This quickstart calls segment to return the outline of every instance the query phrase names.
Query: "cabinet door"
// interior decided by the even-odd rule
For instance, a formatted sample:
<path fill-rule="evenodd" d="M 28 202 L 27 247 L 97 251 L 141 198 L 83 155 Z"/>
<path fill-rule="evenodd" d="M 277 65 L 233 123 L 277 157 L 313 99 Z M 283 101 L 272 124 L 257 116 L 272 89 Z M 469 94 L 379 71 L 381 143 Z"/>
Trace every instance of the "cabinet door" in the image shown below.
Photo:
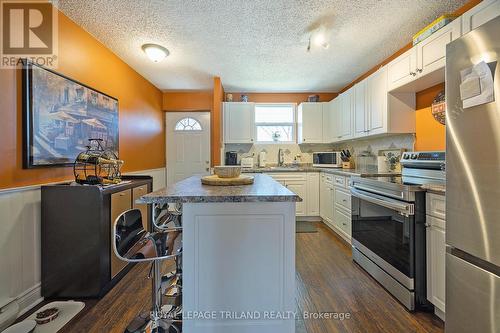
<path fill-rule="evenodd" d="M 462 34 L 467 33 L 475 29 L 485 23 L 500 15 L 500 0 L 485 0 L 480 3 L 462 15 Z"/>
<path fill-rule="evenodd" d="M 367 82 L 369 125 L 368 127 L 369 135 L 375 134 L 379 134 L 387 132 L 387 68 L 383 67 L 369 77 Z"/>
<path fill-rule="evenodd" d="M 354 105 L 353 109 L 354 123 L 354 137 L 362 137 L 367 135 L 367 118 L 366 83 L 366 79 L 354 85 Z"/>
<path fill-rule="evenodd" d="M 149 222 L 148 205 L 146 204 L 137 204 L 136 201 L 141 197 L 146 194 L 150 192 L 148 189 L 148 185 L 146 184 L 141 186 L 133 188 L 132 191 L 132 208 L 137 209 L 139 209 L 141 212 L 143 224 L 144 229 L 149 231 Z"/>
<path fill-rule="evenodd" d="M 342 98 L 340 116 L 340 131 L 341 139 L 343 140 L 352 138 L 352 122 L 353 100 L 353 95 L 354 89 L 352 88 L 342 94 Z"/>
<path fill-rule="evenodd" d="M 331 123 L 331 102 L 324 102 L 326 103 L 322 103 L 322 112 L 323 116 L 322 117 L 322 121 L 323 125 L 322 130 L 323 137 L 322 142 L 325 143 L 329 143 L 333 141 L 332 134 Z"/>
<path fill-rule="evenodd" d="M 301 202 L 297 202 L 296 205 L 296 216 L 306 216 L 307 202 L 307 186 L 306 181 L 286 181 L 286 186 L 289 190 L 293 192 L 303 199 L 303 201 Z"/>
<path fill-rule="evenodd" d="M 307 216 L 320 216 L 320 201 L 319 178 L 319 173 L 307 173 L 307 194 L 306 198 L 307 198 L 306 202 Z"/>
<path fill-rule="evenodd" d="M 235 103 L 224 103 L 224 142 L 229 143 L 253 143 L 255 134 L 255 116 L 254 103 Z"/>
<path fill-rule="evenodd" d="M 332 185 L 328 185 L 327 188 L 327 196 L 325 204 L 326 204 L 326 208 L 327 218 L 329 222 L 333 224 L 335 223 L 334 218 L 334 189 Z"/>
<path fill-rule="evenodd" d="M 110 254 L 111 260 L 111 278 L 117 275 L 127 264 L 127 262 L 121 260 L 114 254 L 113 245 L 114 240 L 113 237 L 113 230 L 116 220 L 120 214 L 132 208 L 132 192 L 131 189 L 111 194 L 111 224 L 110 228 L 111 232 Z"/>
<path fill-rule="evenodd" d="M 299 143 L 323 143 L 323 108 L 322 103 L 302 103 L 299 105 L 298 116 L 299 138 Z"/>
<path fill-rule="evenodd" d="M 442 230 L 433 226 L 429 226 L 426 231 L 427 235 L 427 260 L 428 292 L 427 299 L 442 311 L 445 312 L 445 257 L 446 253 L 445 236 L 445 231 Z M 434 218 L 427 216 L 428 222 Z"/>
<path fill-rule="evenodd" d="M 461 23 L 460 19 L 455 19 L 454 21 L 443 27 L 417 45 L 417 66 L 416 70 L 418 76 L 425 75 L 437 70 L 445 67 L 446 45 L 461 36 Z"/>
<path fill-rule="evenodd" d="M 387 67 L 388 69 L 388 90 L 390 91 L 399 87 L 414 80 L 417 73 L 416 71 L 417 65 L 417 48 L 413 47 L 413 48 L 407 51 L 389 63 Z"/>
<path fill-rule="evenodd" d="M 341 137 L 341 132 L 340 128 L 341 120 L 340 112 L 341 106 L 340 108 L 342 98 L 340 95 L 330 102 L 330 126 L 332 142 L 340 141 Z"/>
<path fill-rule="evenodd" d="M 326 195 L 326 190 L 325 175 L 326 174 L 322 173 L 320 175 L 320 190 L 319 188 L 320 196 L 320 217 L 323 219 L 325 219 L 326 215 L 326 207 L 325 203 Z"/>

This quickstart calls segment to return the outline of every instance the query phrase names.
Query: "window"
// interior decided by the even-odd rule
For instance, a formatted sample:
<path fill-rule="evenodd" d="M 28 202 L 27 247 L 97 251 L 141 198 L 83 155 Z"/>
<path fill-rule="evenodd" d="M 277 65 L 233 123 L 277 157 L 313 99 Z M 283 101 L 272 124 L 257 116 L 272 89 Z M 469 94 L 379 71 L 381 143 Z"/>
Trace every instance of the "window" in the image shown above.
<path fill-rule="evenodd" d="M 290 143 L 295 142 L 295 104 L 256 104 L 255 109 L 256 141 L 263 143 L 284 143 L 288 142 Z"/>
<path fill-rule="evenodd" d="M 175 126 L 175 131 L 201 131 L 202 129 L 201 125 L 197 120 L 187 117 L 189 118 L 184 118 L 178 121 Z"/>

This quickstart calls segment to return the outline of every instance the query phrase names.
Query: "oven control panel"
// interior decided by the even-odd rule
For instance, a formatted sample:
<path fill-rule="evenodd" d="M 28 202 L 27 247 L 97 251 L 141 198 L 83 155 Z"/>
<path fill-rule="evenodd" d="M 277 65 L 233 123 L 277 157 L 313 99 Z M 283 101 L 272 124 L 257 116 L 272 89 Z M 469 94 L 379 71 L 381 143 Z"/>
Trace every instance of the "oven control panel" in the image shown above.
<path fill-rule="evenodd" d="M 408 161 L 408 162 L 427 161 L 435 161 L 444 163 L 445 161 L 445 152 L 443 151 L 436 151 L 434 152 L 404 152 L 402 156 L 401 161 L 402 163 Z"/>

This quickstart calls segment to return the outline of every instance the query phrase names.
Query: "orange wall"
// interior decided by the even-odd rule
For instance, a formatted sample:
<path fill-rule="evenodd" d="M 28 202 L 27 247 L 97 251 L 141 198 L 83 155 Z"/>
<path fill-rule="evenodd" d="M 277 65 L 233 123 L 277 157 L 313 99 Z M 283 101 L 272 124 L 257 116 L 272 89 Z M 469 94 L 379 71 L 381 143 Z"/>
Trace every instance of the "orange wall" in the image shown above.
<path fill-rule="evenodd" d="M 320 102 L 330 101 L 338 95 L 337 93 L 312 93 L 314 92 L 304 93 L 241 93 L 237 92 L 235 93 L 227 92 L 232 94 L 234 102 L 240 101 L 241 94 L 247 94 L 249 102 L 264 103 L 297 103 L 306 102 L 309 95 L 320 95 Z"/>
<path fill-rule="evenodd" d="M 433 100 L 437 95 L 440 92 L 444 90 L 444 83 L 442 83 L 417 93 L 416 98 L 416 135 L 415 150 L 419 151 L 434 150 L 445 150 L 445 126 L 437 122 L 433 117 L 431 113 L 431 105 Z"/>
<path fill-rule="evenodd" d="M 162 93 L 104 46 L 63 14 L 59 12 L 59 63 L 58 72 L 118 99 L 119 103 L 119 134 L 120 156 L 125 162 L 123 171 L 134 171 L 164 167 L 165 161 L 164 124 L 162 108 Z M 56 168 L 22 169 L 22 108 L 21 71 L 2 69 L 0 73 L 0 110 L 2 118 L 0 125 L 0 156 L 2 156 L 0 166 L 0 189 L 72 179 L 72 168 Z"/>
<path fill-rule="evenodd" d="M 165 111 L 204 111 L 212 109 L 213 99 L 213 91 L 163 91 L 163 100 L 162 109 Z"/>
<path fill-rule="evenodd" d="M 212 108 L 211 127 L 211 153 L 212 165 L 221 165 L 220 156 L 222 141 L 222 108 L 221 104 L 224 99 L 224 91 L 220 77 L 214 77 L 213 104 Z"/>

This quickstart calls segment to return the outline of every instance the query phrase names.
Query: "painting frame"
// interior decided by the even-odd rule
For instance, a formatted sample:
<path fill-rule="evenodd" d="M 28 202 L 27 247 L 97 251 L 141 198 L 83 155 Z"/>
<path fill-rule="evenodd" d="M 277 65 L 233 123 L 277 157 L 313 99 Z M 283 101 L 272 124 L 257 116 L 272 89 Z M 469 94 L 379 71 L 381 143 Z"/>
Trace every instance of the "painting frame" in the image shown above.
<path fill-rule="evenodd" d="M 98 99 L 104 99 L 113 105 L 113 110 L 109 109 L 111 119 L 112 119 L 111 128 L 106 127 L 99 118 L 85 119 L 87 126 L 99 126 L 102 131 L 103 127 L 108 133 L 112 133 L 111 147 L 106 147 L 119 156 L 119 104 L 118 99 L 60 73 L 42 66 L 36 64 L 24 58 L 22 68 L 22 102 L 23 144 L 22 161 L 24 169 L 44 168 L 53 167 L 67 167 L 72 166 L 77 155 L 73 146 L 73 153 L 64 156 L 60 158 L 53 157 L 54 161 L 50 161 L 50 156 L 46 158 L 47 161 L 35 155 L 35 145 L 40 138 L 36 138 L 35 128 L 39 129 L 39 116 L 35 117 L 36 112 L 41 113 L 37 109 L 37 101 L 33 99 L 38 95 L 34 83 L 34 71 L 42 71 L 49 76 L 54 75 L 53 79 L 57 80 L 61 80 L 71 86 L 78 87 L 82 91 L 83 97 L 81 101 L 88 106 L 89 102 L 89 94 Z M 90 137 L 83 138 L 80 134 L 79 143 L 80 151 L 84 151 Z M 77 119 L 61 111 L 67 118 L 76 122 Z M 94 107 L 92 111 L 104 111 Z"/>

